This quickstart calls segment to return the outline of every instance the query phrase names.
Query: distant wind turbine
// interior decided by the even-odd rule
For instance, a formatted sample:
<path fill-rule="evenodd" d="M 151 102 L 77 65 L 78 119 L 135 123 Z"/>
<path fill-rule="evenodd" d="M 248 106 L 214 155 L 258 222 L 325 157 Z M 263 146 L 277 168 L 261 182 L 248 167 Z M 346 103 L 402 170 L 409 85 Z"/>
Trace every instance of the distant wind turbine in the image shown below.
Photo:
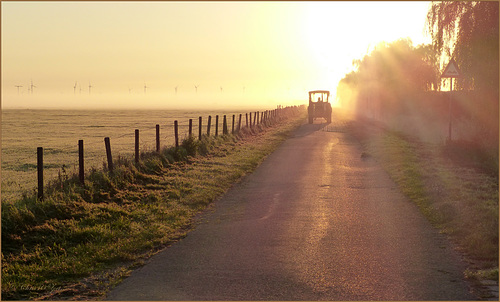
<path fill-rule="evenodd" d="M 17 86 L 18 96 L 19 94 L 19 88 L 24 87 L 21 85 L 15 85 L 16 88 Z"/>
<path fill-rule="evenodd" d="M 128 91 L 129 89 L 129 94 L 131 94 L 132 87 L 131 89 L 129 86 Z"/>
<path fill-rule="evenodd" d="M 221 85 L 220 88 L 221 94 L 223 91 L 223 87 Z"/>
<path fill-rule="evenodd" d="M 197 93 L 197 90 L 200 85 L 194 85 L 196 93 Z"/>
<path fill-rule="evenodd" d="M 90 82 L 89 80 L 89 96 L 91 93 L 91 88 L 93 87 Z"/>
<path fill-rule="evenodd" d="M 31 93 L 32 95 L 34 90 L 32 89 L 37 87 L 34 85 L 32 79 L 31 81 L 31 85 L 30 83 L 31 91 Z"/>
<path fill-rule="evenodd" d="M 145 82 L 144 85 L 144 94 L 146 94 L 147 88 L 149 88 L 146 84 Z"/>
<path fill-rule="evenodd" d="M 76 94 L 77 81 L 76 80 L 74 87 L 74 94 Z"/>
<path fill-rule="evenodd" d="M 176 95 L 178 91 L 178 87 L 180 86 L 175 86 L 175 93 Z"/>

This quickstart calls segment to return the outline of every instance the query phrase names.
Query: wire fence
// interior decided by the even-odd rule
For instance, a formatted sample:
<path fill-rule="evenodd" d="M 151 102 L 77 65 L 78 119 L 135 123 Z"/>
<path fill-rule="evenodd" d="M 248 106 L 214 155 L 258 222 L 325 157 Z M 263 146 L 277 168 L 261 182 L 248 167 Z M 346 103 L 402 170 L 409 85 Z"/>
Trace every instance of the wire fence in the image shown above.
<path fill-rule="evenodd" d="M 136 122 L 129 125 L 113 125 L 109 127 L 87 126 L 84 138 L 75 138 L 73 143 L 60 144 L 57 139 L 51 140 L 52 144 L 48 146 L 37 147 L 37 157 L 20 157 L 14 164 L 8 163 L 7 170 L 17 172 L 18 176 L 11 179 L 2 179 L 2 200 L 19 198 L 23 189 L 38 187 L 38 196 L 43 199 L 43 189 L 44 179 L 50 179 L 66 173 L 76 173 L 83 176 L 83 169 L 98 168 L 103 165 L 109 168 L 109 161 L 110 157 L 139 157 L 139 152 L 156 151 L 165 147 L 174 147 L 190 136 L 200 139 L 204 136 L 216 136 L 239 132 L 242 128 L 250 128 L 262 125 L 268 125 L 271 121 L 276 122 L 299 108 L 295 107 L 282 107 L 272 110 L 207 115 L 188 118 L 184 115 L 180 118 L 172 116 L 162 123 L 154 124 L 147 124 Z M 105 142 L 106 137 L 109 141 L 111 156 L 108 157 Z M 106 134 L 107 129 L 110 133 Z"/>

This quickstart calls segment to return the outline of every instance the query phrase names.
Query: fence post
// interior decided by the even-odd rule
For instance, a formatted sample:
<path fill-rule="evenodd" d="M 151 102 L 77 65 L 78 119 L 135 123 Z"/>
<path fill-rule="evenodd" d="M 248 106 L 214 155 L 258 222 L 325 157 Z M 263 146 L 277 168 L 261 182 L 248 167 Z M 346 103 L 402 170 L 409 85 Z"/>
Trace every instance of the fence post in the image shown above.
<path fill-rule="evenodd" d="M 239 134 L 241 127 L 242 113 L 241 115 L 240 113 L 239 118 L 239 119 L 237 131 Z"/>
<path fill-rule="evenodd" d="M 111 152 L 110 139 L 109 137 L 105 137 L 104 139 L 105 143 L 106 152 L 108 164 L 108 170 L 111 172 L 113 172 L 113 167 L 112 156 Z"/>
<path fill-rule="evenodd" d="M 189 119 L 189 128 L 188 133 L 189 137 L 192 137 L 192 119 Z"/>
<path fill-rule="evenodd" d="M 211 116 L 209 114 L 208 118 L 207 131 L 207 136 L 210 136 L 211 120 Z"/>
<path fill-rule="evenodd" d="M 252 113 L 250 112 L 249 114 L 250 128 L 252 128 Z"/>
<path fill-rule="evenodd" d="M 38 196 L 37 194 L 38 199 L 43 200 L 44 196 L 43 191 L 43 147 L 38 147 L 37 150 L 37 166 L 38 186 Z"/>
<path fill-rule="evenodd" d="M 226 135 L 228 134 L 227 122 L 226 115 L 224 115 L 223 118 L 223 134 Z"/>
<path fill-rule="evenodd" d="M 139 151 L 139 129 L 135 129 L 135 162 L 138 163 L 139 161 L 139 156 L 140 158 Z"/>
<path fill-rule="evenodd" d="M 216 115 L 215 130 L 215 135 L 217 138 L 218 134 L 218 129 L 219 121 L 219 117 L 220 116 Z"/>
<path fill-rule="evenodd" d="M 81 184 L 83 185 L 84 183 L 84 153 L 83 140 L 79 140 L 78 142 L 79 152 L 79 179 Z"/>
<path fill-rule="evenodd" d="M 233 113 L 232 120 L 232 134 L 234 134 L 235 124 L 235 116 Z"/>
<path fill-rule="evenodd" d="M 255 127 L 256 123 L 256 117 L 257 119 L 258 112 L 255 112 L 254 115 L 254 119 L 253 124 Z"/>
<path fill-rule="evenodd" d="M 160 152 L 160 126 L 158 123 L 156 126 L 156 151 L 159 152 Z"/>
<path fill-rule="evenodd" d="M 178 122 L 176 119 L 174 122 L 174 127 L 175 143 L 175 147 L 178 148 L 179 146 L 178 128 Z"/>
<path fill-rule="evenodd" d="M 246 127 L 248 128 L 249 127 L 248 118 L 248 113 L 245 113 L 246 121 Z"/>
<path fill-rule="evenodd" d="M 199 140 L 203 139 L 202 138 L 202 118 L 200 115 L 199 120 Z"/>

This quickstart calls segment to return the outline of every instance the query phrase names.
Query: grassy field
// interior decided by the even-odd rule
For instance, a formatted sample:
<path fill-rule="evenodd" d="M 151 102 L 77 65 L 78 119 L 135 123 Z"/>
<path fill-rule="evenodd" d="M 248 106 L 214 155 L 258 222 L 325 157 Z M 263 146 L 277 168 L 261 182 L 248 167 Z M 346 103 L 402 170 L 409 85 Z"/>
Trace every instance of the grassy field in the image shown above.
<path fill-rule="evenodd" d="M 416 138 L 386 129 L 379 124 L 365 121 L 351 122 L 350 131 L 364 146 L 366 156 L 371 156 L 379 161 L 404 194 L 414 202 L 431 223 L 452 240 L 465 256 L 470 266 L 464 274 L 469 278 L 498 280 L 498 255 L 499 251 L 498 222 L 499 207 L 498 209 L 499 188 L 497 168 L 485 166 L 485 162 L 452 144 L 442 145 L 423 143 Z"/>
<path fill-rule="evenodd" d="M 223 111 L 156 110 L 2 110 L 2 155 L 1 159 L 2 169 L 1 187 L 2 201 L 19 199 L 23 193 L 37 186 L 37 147 L 44 147 L 44 174 L 46 179 L 55 178 L 63 169 L 69 173 L 78 169 L 78 140 L 84 140 L 85 162 L 85 168 L 95 167 L 100 168 L 106 159 L 104 143 L 104 137 L 110 138 L 113 155 L 132 156 L 134 152 L 135 138 L 135 129 L 140 130 L 140 150 L 155 150 L 156 142 L 156 124 L 160 125 L 160 136 L 161 146 L 170 146 L 174 144 L 174 121 L 178 120 L 179 130 L 179 137 L 183 139 L 187 137 L 189 119 L 193 119 L 193 130 L 197 134 L 198 127 L 198 116 L 202 117 L 203 131 L 206 131 L 207 121 L 208 116 L 212 116 L 212 135 L 215 131 L 215 116 L 219 114 L 219 129 L 222 129 L 222 115 L 227 115 L 230 123 L 233 115 L 243 114 L 243 123 L 245 123 L 245 112 Z"/>
<path fill-rule="evenodd" d="M 145 259 L 159 250 L 183 237 L 193 226 L 193 217 L 202 211 L 244 175 L 250 172 L 287 137 L 288 133 L 305 120 L 305 113 L 302 111 L 268 128 L 259 126 L 253 130 L 245 129 L 237 136 L 206 137 L 201 141 L 194 139 L 186 139 L 180 148 L 164 148 L 160 155 L 154 152 L 143 153 L 141 162 L 136 165 L 131 157 L 122 157 L 116 160 L 114 172 L 98 169 L 88 171 L 84 186 L 79 185 L 77 176 L 63 174 L 48 186 L 45 199 L 41 201 L 30 195 L 16 202 L 2 202 L 2 299 L 78 298 L 81 294 L 84 299 L 102 297 L 108 288 L 125 276 Z"/>

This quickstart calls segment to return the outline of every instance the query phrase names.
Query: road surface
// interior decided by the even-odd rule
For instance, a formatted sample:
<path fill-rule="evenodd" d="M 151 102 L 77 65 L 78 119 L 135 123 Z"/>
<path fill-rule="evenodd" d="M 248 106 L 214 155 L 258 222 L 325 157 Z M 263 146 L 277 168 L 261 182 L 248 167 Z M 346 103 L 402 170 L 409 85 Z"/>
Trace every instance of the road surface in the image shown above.
<path fill-rule="evenodd" d="M 404 197 L 387 175 L 373 159 L 361 157 L 362 149 L 356 140 L 343 131 L 342 125 L 308 124 L 302 126 L 252 174 L 246 177 L 217 202 L 213 211 L 205 214 L 203 220 L 187 237 L 151 258 L 146 265 L 136 270 L 107 296 L 106 300 L 466 300 L 475 299 L 463 278 L 464 264 L 445 238 L 425 220 L 414 204 Z"/>

